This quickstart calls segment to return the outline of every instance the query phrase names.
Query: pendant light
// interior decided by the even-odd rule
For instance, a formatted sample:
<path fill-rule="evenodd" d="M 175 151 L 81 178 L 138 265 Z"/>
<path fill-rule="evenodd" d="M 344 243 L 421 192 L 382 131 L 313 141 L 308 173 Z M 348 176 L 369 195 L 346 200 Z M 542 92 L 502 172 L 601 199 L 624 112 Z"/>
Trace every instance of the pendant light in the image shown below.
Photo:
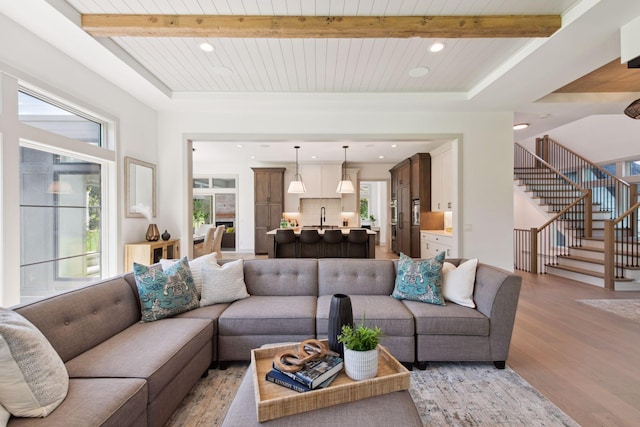
<path fill-rule="evenodd" d="M 633 119 L 640 119 L 640 99 L 637 99 L 628 106 L 624 111 L 625 115 Z"/>
<path fill-rule="evenodd" d="M 345 151 L 345 160 L 342 167 L 342 176 L 340 181 L 338 184 L 336 192 L 339 193 L 353 193 L 355 192 L 353 184 L 350 179 L 347 173 L 347 166 L 346 151 L 349 146 L 342 146 Z"/>
<path fill-rule="evenodd" d="M 288 193 L 306 193 L 306 188 L 299 173 L 298 167 L 298 152 L 299 146 L 295 146 L 296 152 L 296 172 L 288 188 Z"/>

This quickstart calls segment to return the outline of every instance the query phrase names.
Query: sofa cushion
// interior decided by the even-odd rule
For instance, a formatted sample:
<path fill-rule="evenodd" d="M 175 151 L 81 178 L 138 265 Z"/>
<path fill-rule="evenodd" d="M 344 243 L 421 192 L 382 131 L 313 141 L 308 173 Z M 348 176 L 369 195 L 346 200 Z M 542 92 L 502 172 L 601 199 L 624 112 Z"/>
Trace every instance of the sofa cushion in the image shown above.
<path fill-rule="evenodd" d="M 414 319 L 411 313 L 403 303 L 387 295 L 350 295 L 352 306 L 354 323 L 358 323 L 364 315 L 366 325 L 371 326 L 379 326 L 382 330 L 384 335 L 389 336 L 411 336 L 415 335 Z M 323 295 L 318 297 L 317 308 L 316 327 L 318 336 L 325 336 L 328 332 L 328 321 L 330 306 L 332 295 Z"/>
<path fill-rule="evenodd" d="M 142 264 L 134 263 L 134 275 L 141 302 L 142 322 L 150 322 L 172 316 L 197 307 L 200 305 L 188 262 L 186 257 L 166 270 L 152 269 Z"/>
<path fill-rule="evenodd" d="M 221 304 L 216 304 L 202 307 L 182 313 L 173 318 L 190 318 L 211 319 L 213 322 L 213 329 L 214 337 L 218 332 L 218 320 L 223 311 L 231 304 L 228 303 Z"/>
<path fill-rule="evenodd" d="M 472 259 L 456 266 L 448 262 L 443 262 L 442 273 L 443 278 L 442 289 L 442 294 L 445 299 L 454 303 L 475 309 L 476 306 L 473 300 L 473 295 L 476 271 L 478 259 Z"/>
<path fill-rule="evenodd" d="M 0 402 L 12 415 L 26 417 L 44 417 L 50 414 L 64 399 L 67 393 L 69 378 L 63 362 L 46 338 L 33 324 L 19 314 L 11 310 L 0 307 Z"/>
<path fill-rule="evenodd" d="M 139 421 L 144 421 L 146 426 L 147 392 L 146 380 L 137 378 L 87 378 L 85 379 L 71 379 L 69 385 L 69 392 L 63 403 L 48 418 L 12 418 L 8 425 L 12 427 L 50 427 L 91 426 L 114 427 L 140 425 Z"/>
<path fill-rule="evenodd" d="M 202 287 L 203 283 L 203 276 L 202 267 L 208 265 L 217 265 L 216 252 L 207 254 L 188 261 L 194 283 L 198 294 L 198 298 L 201 298 Z M 165 271 L 180 261 L 175 259 L 161 259 L 160 262 L 163 271 Z"/>
<path fill-rule="evenodd" d="M 442 306 L 412 301 L 402 301 L 415 318 L 416 334 L 421 335 L 435 334 L 436 335 L 465 335 L 488 336 L 490 331 L 490 320 L 477 310 L 455 304 L 450 304 Z"/>
<path fill-rule="evenodd" d="M 149 393 L 148 401 L 152 402 L 156 396 L 184 367 L 203 347 L 211 342 L 213 337 L 212 321 L 208 319 L 182 318 L 169 318 L 154 322 L 135 324 L 106 341 L 71 360 L 66 365 L 71 378 L 81 378 L 109 377 L 114 378 L 143 378 L 147 380 Z"/>
<path fill-rule="evenodd" d="M 397 275 L 395 281 L 395 287 L 392 294 L 393 297 L 400 300 L 408 300 L 441 305 L 445 304 L 444 300 L 441 293 L 442 281 L 442 266 L 445 255 L 445 252 L 441 252 L 433 258 L 422 260 L 414 260 L 402 253 L 398 262 Z"/>
<path fill-rule="evenodd" d="M 200 303 L 200 307 L 222 303 L 230 303 L 237 300 L 249 297 L 244 279 L 243 262 L 242 258 L 238 260 L 221 265 L 202 265 L 203 278 L 202 297 Z"/>
<path fill-rule="evenodd" d="M 318 259 L 318 271 L 319 295 L 332 295 L 338 293 L 353 295 L 390 295 L 393 291 L 396 274 L 393 261 L 389 260 L 351 259 Z"/>
<path fill-rule="evenodd" d="M 247 290 L 250 295 L 265 296 L 318 296 L 318 271 L 317 260 L 313 259 L 251 259 L 244 261 L 244 279 L 247 286 Z"/>
<path fill-rule="evenodd" d="M 218 335 L 291 335 L 298 334 L 315 336 L 316 296 L 261 296 L 251 295 L 249 298 L 237 301 L 230 305 L 220 316 L 218 323 Z"/>
<path fill-rule="evenodd" d="M 137 292 L 120 276 L 74 289 L 70 291 L 14 308 L 18 312 L 34 324 L 47 338 L 61 358 L 65 362 L 102 342 L 140 320 L 140 310 L 137 298 Z"/>

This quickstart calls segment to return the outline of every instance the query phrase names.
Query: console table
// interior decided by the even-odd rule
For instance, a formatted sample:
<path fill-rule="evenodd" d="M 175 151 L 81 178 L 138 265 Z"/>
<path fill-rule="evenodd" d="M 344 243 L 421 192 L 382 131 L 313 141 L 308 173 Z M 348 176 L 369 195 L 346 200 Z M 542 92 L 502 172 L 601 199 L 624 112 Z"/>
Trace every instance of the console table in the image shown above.
<path fill-rule="evenodd" d="M 150 241 L 127 244 L 125 246 L 125 260 L 124 269 L 131 272 L 134 262 L 139 264 L 150 265 L 158 262 L 162 259 L 173 259 L 178 258 L 180 254 L 179 247 L 179 240 L 175 239 L 171 239 L 166 241 L 161 240 L 148 242 Z"/>

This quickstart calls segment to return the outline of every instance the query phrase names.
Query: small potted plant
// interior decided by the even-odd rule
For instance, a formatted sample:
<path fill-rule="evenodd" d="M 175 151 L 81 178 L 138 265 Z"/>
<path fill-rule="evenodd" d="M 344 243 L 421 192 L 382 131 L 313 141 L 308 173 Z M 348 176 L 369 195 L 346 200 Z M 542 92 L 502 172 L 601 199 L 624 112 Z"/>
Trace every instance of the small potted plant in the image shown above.
<path fill-rule="evenodd" d="M 363 318 L 360 324 L 352 327 L 349 325 L 343 325 L 341 333 L 338 337 L 338 341 L 344 345 L 344 361 L 346 374 L 355 381 L 373 378 L 377 375 L 378 363 L 378 345 L 383 334 L 380 328 L 376 326 L 372 328 L 365 326 Z"/>

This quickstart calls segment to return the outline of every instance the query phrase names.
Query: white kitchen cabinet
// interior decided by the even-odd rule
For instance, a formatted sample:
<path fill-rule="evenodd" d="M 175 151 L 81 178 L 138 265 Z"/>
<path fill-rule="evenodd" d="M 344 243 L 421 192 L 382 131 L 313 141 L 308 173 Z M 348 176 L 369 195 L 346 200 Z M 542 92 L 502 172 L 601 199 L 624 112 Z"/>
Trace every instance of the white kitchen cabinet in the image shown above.
<path fill-rule="evenodd" d="M 431 185 L 432 192 L 431 211 L 449 211 L 453 209 L 452 196 L 452 171 L 453 167 L 452 158 L 452 150 L 448 150 L 432 156 L 431 161 L 432 175 Z"/>
<path fill-rule="evenodd" d="M 450 258 L 456 256 L 453 246 L 453 238 L 450 233 L 436 230 L 428 231 L 420 230 L 420 257 L 423 259 L 431 258 L 444 251 L 446 254 L 446 258 Z"/>
<path fill-rule="evenodd" d="M 342 196 L 336 190 L 339 181 L 341 177 L 341 166 L 338 164 L 330 164 L 310 165 L 300 165 L 300 171 L 307 190 L 307 192 L 299 195 L 300 198 L 339 198 Z"/>

